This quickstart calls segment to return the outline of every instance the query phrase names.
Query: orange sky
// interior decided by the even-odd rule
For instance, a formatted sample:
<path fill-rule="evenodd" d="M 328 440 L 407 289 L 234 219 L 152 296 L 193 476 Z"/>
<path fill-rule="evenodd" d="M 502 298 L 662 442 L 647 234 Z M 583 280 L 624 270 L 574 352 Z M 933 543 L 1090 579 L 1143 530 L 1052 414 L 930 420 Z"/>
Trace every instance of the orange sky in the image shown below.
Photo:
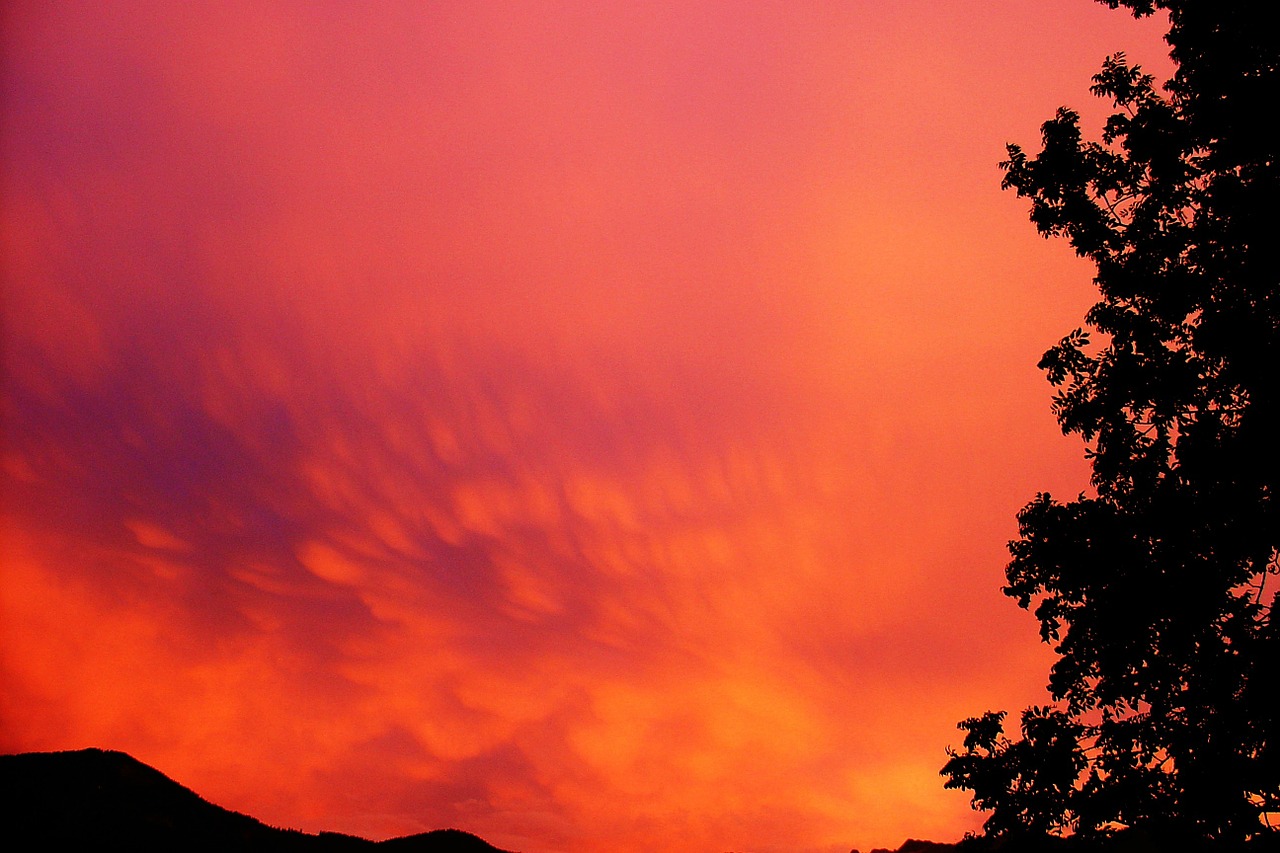
<path fill-rule="evenodd" d="M 1031 618 L 998 592 L 1016 510 L 1041 488 L 1072 494 L 1087 483 L 1079 446 L 1058 432 L 1035 361 L 1090 304 L 1089 268 L 1035 234 L 1022 203 L 998 188 L 1005 140 L 1036 144 L 1039 124 L 1064 102 L 1101 116 L 1086 87 L 1104 55 L 1118 48 L 1167 77 L 1161 26 L 1086 1 L 725 3 L 5 3 L 3 25 L 3 299 L 0 522 L 0 751 L 122 748 L 219 803 L 280 825 L 384 837 L 455 825 L 521 851 L 844 851 L 924 837 L 951 841 L 981 821 L 937 774 L 961 717 L 1039 700 L 1048 660 Z"/>

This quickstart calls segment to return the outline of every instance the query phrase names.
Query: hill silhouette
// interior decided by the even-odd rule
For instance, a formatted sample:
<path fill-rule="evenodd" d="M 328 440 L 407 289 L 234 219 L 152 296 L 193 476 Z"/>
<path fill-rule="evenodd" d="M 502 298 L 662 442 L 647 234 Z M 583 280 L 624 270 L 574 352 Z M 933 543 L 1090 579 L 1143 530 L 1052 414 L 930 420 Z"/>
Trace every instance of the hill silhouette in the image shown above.
<path fill-rule="evenodd" d="M 329 832 L 313 834 L 270 826 L 252 817 L 217 806 L 153 768 L 124 753 L 98 749 L 0 756 L 0 849 L 20 853 L 63 849 L 107 851 L 179 850 L 200 853 L 227 851 L 322 853 L 508 853 L 461 829 L 445 829 L 376 842 L 353 836 Z M 1271 833 L 1243 845 L 1197 845 L 1179 837 L 1135 830 L 1100 839 L 1022 838 L 967 838 L 955 844 L 909 839 L 895 851 L 877 847 L 871 853 L 1152 853 L 1177 850 L 1210 853 L 1280 853 L 1280 839 Z"/>
<path fill-rule="evenodd" d="M 296 851 L 308 853 L 508 853 L 465 831 L 446 829 L 377 842 L 337 833 L 312 834 L 269 826 L 252 817 L 217 806 L 153 768 L 124 753 L 97 749 L 75 751 L 0 755 L 0 846 L 12 851 L 63 849 L 225 851 Z"/>

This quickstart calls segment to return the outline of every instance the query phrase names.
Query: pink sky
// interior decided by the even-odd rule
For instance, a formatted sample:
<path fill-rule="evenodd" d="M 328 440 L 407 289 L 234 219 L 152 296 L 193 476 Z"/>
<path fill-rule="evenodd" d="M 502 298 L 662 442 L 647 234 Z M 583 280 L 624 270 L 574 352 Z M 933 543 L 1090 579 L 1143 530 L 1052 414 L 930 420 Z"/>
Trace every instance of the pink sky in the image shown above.
<path fill-rule="evenodd" d="M 1048 659 L 1031 618 L 998 592 L 1016 510 L 1042 488 L 1070 495 L 1087 485 L 1079 444 L 1059 434 L 1036 360 L 1091 304 L 1090 270 L 1063 245 L 1038 239 L 1021 202 L 998 188 L 1005 141 L 1036 145 L 1039 125 L 1062 103 L 1102 115 L 1086 88 L 1102 58 L 1116 49 L 1167 77 L 1161 26 L 1088 2 L 918 2 L 621 4 L 229 3 L 5 4 L 3 16 L 3 371 L 0 375 L 0 750 L 124 749 L 220 804 L 280 825 L 385 837 L 456 825 L 517 851 L 832 851 L 897 845 L 907 836 L 954 840 L 981 820 L 937 775 L 962 717 L 1040 700 Z"/>

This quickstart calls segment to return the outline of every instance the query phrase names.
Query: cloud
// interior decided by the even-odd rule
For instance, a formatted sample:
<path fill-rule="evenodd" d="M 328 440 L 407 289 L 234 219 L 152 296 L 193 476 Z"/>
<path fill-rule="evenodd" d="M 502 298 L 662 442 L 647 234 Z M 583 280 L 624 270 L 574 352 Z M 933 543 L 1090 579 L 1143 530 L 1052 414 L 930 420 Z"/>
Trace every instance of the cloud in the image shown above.
<path fill-rule="evenodd" d="M 1074 488 L 1083 471 L 1049 419 L 1033 356 L 1079 306 L 1083 294 L 1042 299 L 1040 283 L 1078 280 L 1079 267 L 1044 252 L 998 204 L 988 166 L 1000 142 L 931 100 L 947 130 L 938 147 L 885 92 L 926 87 L 933 64 L 901 79 L 886 72 L 920 32 L 919 9 L 901 19 L 854 11 L 687 9 L 643 15 L 583 3 L 560 12 L 229 4 L 196 17 L 169 3 L 56 16 L 16 6 L 5 11 L 3 273 L 0 649 L 0 747 L 17 751 L 94 745 L 127 749 L 221 804 L 285 825 L 387 836 L 455 824 L 524 851 L 736 847 L 825 850 L 954 835 L 975 824 L 962 797 L 941 790 L 935 774 L 956 719 L 1039 696 L 1045 661 L 1027 619 L 995 594 L 1013 512 L 1037 487 Z M 904 121 L 919 146 L 898 151 Z M 1026 262 L 1042 279 L 1008 272 Z"/>
<path fill-rule="evenodd" d="M 501 841 L 552 832 L 536 816 L 551 813 L 566 822 L 539 843 L 566 848 L 655 843 L 676 823 L 707 842 L 807 825 L 837 836 L 844 814 L 857 813 L 861 755 L 880 773 L 874 745 L 889 734 L 902 738 L 904 702 L 936 703 L 919 730 L 960 713 L 945 700 L 965 662 L 935 651 L 957 626 L 909 529 L 885 536 L 887 495 L 843 468 L 806 426 L 778 431 L 771 418 L 726 426 L 680 397 L 649 395 L 600 366 L 536 364 L 501 350 L 434 362 L 426 345 L 378 372 L 378 344 L 342 338 L 330 357 L 317 357 L 282 323 L 265 354 L 263 341 L 229 334 L 216 348 L 172 342 L 173 326 L 158 326 L 100 369 L 88 388 L 69 375 L 36 393 L 19 376 L 10 381 L 12 468 L 41 474 L 9 485 L 8 523 L 30 540 L 29 583 L 9 581 L 6 675 L 21 697 L 5 714 L 32 746 L 76 737 L 129 746 L 162 766 L 212 779 L 210 793 L 275 820 L 387 834 L 465 820 Z M 107 633 L 106 645 L 75 634 L 50 641 L 49 616 Z M 353 800 L 335 780 L 345 771 L 376 780 L 375 790 Z M 411 816 L 384 805 L 400 796 L 433 805 Z M 250 788 L 235 770 L 277 767 Z M 389 747 L 405 752 L 399 761 L 370 763 Z M 61 708 L 47 720 L 33 713 L 43 701 Z"/>

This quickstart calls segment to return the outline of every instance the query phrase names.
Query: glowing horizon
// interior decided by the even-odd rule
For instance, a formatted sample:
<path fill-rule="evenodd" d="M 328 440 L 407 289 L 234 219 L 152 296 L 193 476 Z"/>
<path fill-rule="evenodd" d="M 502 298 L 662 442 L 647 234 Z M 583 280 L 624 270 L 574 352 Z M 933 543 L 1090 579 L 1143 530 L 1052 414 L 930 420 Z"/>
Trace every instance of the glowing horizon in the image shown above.
<path fill-rule="evenodd" d="M 103 747 L 127 751 L 219 804 L 283 826 L 385 837 L 454 826 L 523 853 L 639 849 L 823 851 L 898 845 L 908 836 L 952 841 L 981 821 L 938 775 L 959 719 L 989 708 L 1017 709 L 1041 697 L 1048 659 L 1031 619 L 998 592 L 1016 511 L 1040 489 L 1072 495 L 1088 482 L 1078 443 L 1059 434 L 1036 361 L 1091 305 L 1090 270 L 1062 245 L 1038 239 L 1019 201 L 998 189 L 1004 141 L 1036 142 L 1039 124 L 1064 102 L 1090 115 L 1089 76 L 1117 49 L 1167 77 L 1161 25 L 1091 3 L 917 2 L 800 6 L 719 2 L 639 10 L 631 4 L 461 6 L 219 3 L 195 12 L 160 2 L 59 10 L 10 3 L 3 11 L 0 564 L 0 752 Z"/>

